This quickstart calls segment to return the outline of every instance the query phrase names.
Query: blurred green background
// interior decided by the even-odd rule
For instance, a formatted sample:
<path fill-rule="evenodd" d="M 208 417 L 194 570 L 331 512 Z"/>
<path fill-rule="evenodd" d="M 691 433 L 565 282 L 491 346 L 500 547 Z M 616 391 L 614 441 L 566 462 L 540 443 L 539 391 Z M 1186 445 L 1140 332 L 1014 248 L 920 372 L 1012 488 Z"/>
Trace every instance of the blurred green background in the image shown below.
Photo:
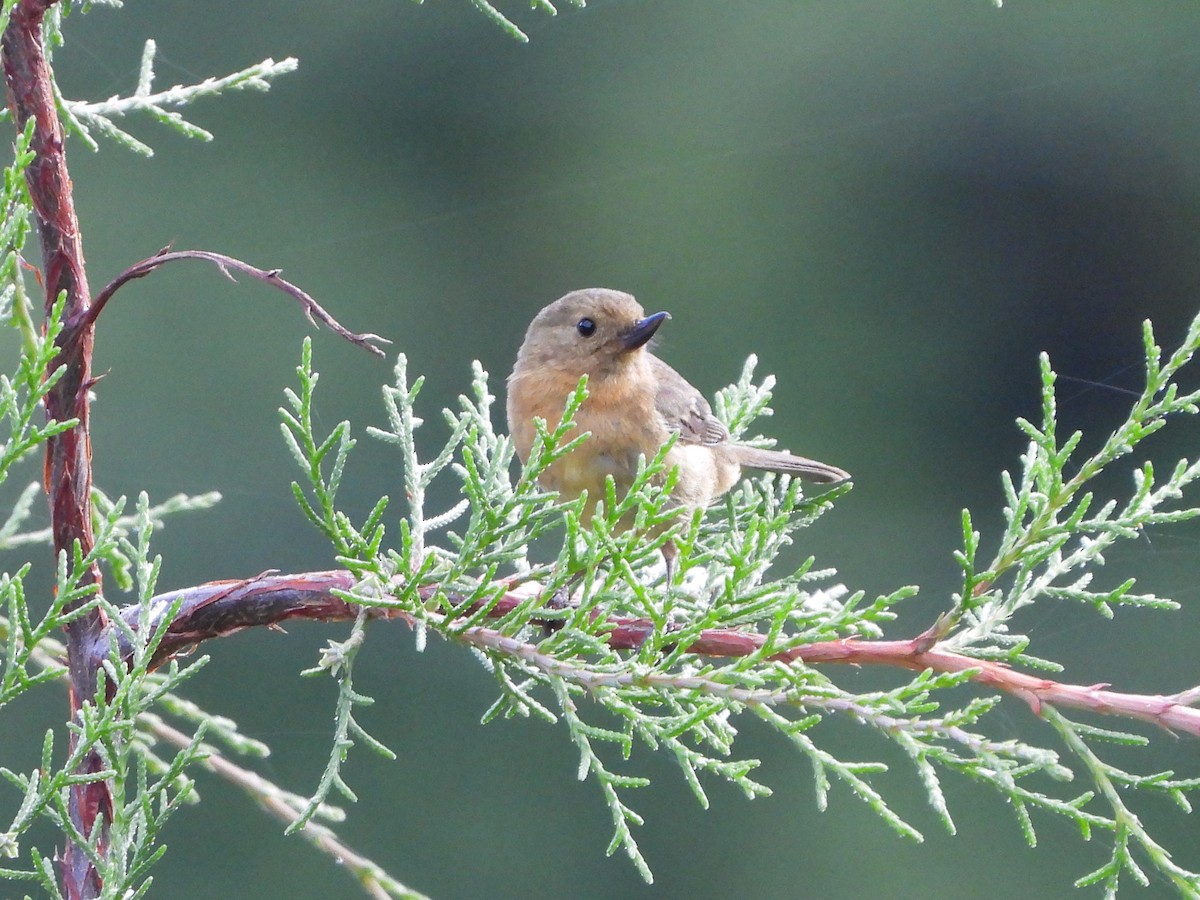
<path fill-rule="evenodd" d="M 217 138 L 195 143 L 144 120 L 126 124 L 158 151 L 147 161 L 106 143 L 96 155 L 75 141 L 69 154 L 93 288 L 163 245 L 217 250 L 285 271 L 348 326 L 389 336 L 429 380 L 422 396 L 431 446 L 444 432 L 437 411 L 468 386 L 472 358 L 484 363 L 498 396 L 528 321 L 538 308 L 574 287 L 614 286 L 672 314 L 658 351 L 708 394 L 735 378 L 749 352 L 778 377 L 774 418 L 761 424 L 785 446 L 852 470 L 856 489 L 794 547 L 868 593 L 921 584 L 895 635 L 925 628 L 954 591 L 960 510 L 970 506 L 990 551 L 1000 522 L 1000 471 L 1016 467 L 1025 444 L 1012 419 L 1038 415 L 1037 352 L 1048 350 L 1060 373 L 1064 429 L 1085 428 L 1089 448 L 1121 417 L 1140 376 L 1140 322 L 1149 316 L 1170 347 L 1200 306 L 1200 4 L 1184 3 L 795 2 L 598 1 L 552 18 L 506 4 L 532 37 L 521 46 L 461 1 L 209 3 L 138 3 L 70 18 L 57 62 L 65 95 L 93 99 L 132 91 L 144 38 L 158 40 L 158 87 L 225 73 L 268 57 L 299 56 L 301 67 L 270 90 L 201 103 L 187 114 Z M 375 627 L 359 664 L 359 687 L 379 700 L 362 720 L 400 755 L 394 764 L 357 750 L 346 772 L 361 799 L 340 834 L 414 887 L 440 897 L 1072 897 L 1071 882 L 1105 857 L 1063 823 L 1038 814 L 1039 847 L 1026 848 L 1010 810 L 992 794 L 947 778 L 959 834 L 951 838 L 927 807 L 910 769 L 876 736 L 847 722 L 824 725 L 818 735 L 840 754 L 896 763 L 880 788 L 928 838 L 921 846 L 899 839 L 844 789 L 818 814 L 808 765 L 783 742 L 747 722 L 743 752 L 758 756 L 774 797 L 750 802 L 718 783 L 702 812 L 667 759 L 637 749 L 633 768 L 656 782 L 630 799 L 648 822 L 636 835 L 657 877 L 646 887 L 623 857 L 605 858 L 610 822 L 595 785 L 575 781 L 576 757 L 563 729 L 527 722 L 477 723 L 495 691 L 468 651 L 436 642 L 420 655 L 404 628 Z M 97 482 L 111 493 L 221 490 L 218 509 L 172 520 L 158 536 L 163 590 L 217 578 L 330 567 L 330 552 L 294 509 L 276 412 L 309 328 L 286 297 L 186 263 L 125 288 L 99 322 L 93 436 Z M 1025 620 L 1039 652 L 1067 663 L 1067 680 L 1166 693 L 1197 683 L 1197 529 L 1178 528 L 1110 554 L 1107 584 L 1136 574 L 1142 587 L 1185 602 L 1177 614 L 1119 613 L 1114 623 L 1077 608 L 1044 609 Z M 214 660 L 192 683 L 192 696 L 274 746 L 264 771 L 300 793 L 314 786 L 329 749 L 333 690 L 297 675 L 344 626 L 300 625 L 205 645 Z M 200 776 L 206 803 L 173 820 L 169 855 L 154 871 L 161 897 L 355 897 L 348 878 L 215 778 Z M 322 423 L 379 424 L 388 365 L 324 332 L 314 334 Z M 401 500 L 396 458 L 365 437 L 353 458 L 344 500 L 361 515 L 381 492 Z M 65 709 L 25 705 L 27 733 L 0 733 L 0 756 L 11 768 L 35 766 L 41 734 Z M 1143 811 L 1184 865 L 1200 866 L 1199 824 L 1161 805 Z M 1196 775 L 1197 742 L 1161 736 L 1129 764 Z M 1005 701 L 991 726 L 1001 736 L 1051 737 L 1018 701 Z M 1150 446 L 1163 465 L 1197 451 L 1196 423 L 1181 423 Z M 440 509 L 456 499 L 449 481 L 432 501 Z M 887 684 L 877 672 L 837 676 Z M 1136 897 L 1174 896 L 1159 886 Z"/>

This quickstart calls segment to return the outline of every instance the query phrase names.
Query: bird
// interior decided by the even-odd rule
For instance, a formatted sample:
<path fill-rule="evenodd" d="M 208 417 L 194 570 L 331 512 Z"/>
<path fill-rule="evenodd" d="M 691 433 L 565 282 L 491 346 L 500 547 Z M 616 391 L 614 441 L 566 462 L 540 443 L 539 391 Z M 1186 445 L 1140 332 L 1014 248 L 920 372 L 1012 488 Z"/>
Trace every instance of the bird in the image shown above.
<path fill-rule="evenodd" d="M 604 288 L 574 290 L 543 308 L 529 325 L 508 382 L 506 410 L 510 434 L 520 461 L 526 463 L 537 439 L 536 419 L 542 419 L 551 432 L 559 426 L 567 399 L 575 392 L 582 376 L 587 375 L 587 396 L 575 414 L 566 441 L 585 431 L 591 436 L 539 473 L 539 484 L 569 500 L 588 492 L 584 520 L 589 522 L 596 502 L 605 497 L 606 478 L 612 476 L 619 499 L 627 492 L 638 472 L 639 458 L 651 459 L 674 433 L 678 437 L 666 456 L 664 473 L 678 469 L 670 503 L 682 509 L 705 508 L 739 482 L 742 468 L 786 474 L 817 483 L 836 484 L 852 478 L 844 469 L 782 451 L 756 448 L 734 442 L 702 393 L 650 350 L 649 343 L 669 315 L 666 311 L 649 315 L 631 294 Z M 673 544 L 663 550 L 670 568 Z"/>

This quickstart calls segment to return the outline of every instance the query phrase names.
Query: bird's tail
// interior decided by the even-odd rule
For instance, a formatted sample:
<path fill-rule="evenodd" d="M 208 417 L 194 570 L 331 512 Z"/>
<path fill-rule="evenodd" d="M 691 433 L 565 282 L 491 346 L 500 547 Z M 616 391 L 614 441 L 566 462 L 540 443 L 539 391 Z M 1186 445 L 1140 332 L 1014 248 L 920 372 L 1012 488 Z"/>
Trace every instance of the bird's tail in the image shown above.
<path fill-rule="evenodd" d="M 834 483 L 850 480 L 851 474 L 837 467 L 781 451 L 766 450 L 738 445 L 735 449 L 737 463 L 743 467 L 785 474 L 805 480 L 824 483 Z"/>

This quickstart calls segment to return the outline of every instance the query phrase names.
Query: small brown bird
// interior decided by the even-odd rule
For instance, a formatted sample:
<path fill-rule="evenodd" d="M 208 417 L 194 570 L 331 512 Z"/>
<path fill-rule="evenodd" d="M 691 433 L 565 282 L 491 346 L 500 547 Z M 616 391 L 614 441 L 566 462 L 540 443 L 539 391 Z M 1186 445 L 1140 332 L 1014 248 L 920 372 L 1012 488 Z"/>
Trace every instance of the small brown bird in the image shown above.
<path fill-rule="evenodd" d="M 680 436 L 666 457 L 667 467 L 679 467 L 672 499 L 683 508 L 705 507 L 737 483 L 742 467 L 787 474 L 815 482 L 834 483 L 851 478 L 843 469 L 781 451 L 764 450 L 732 443 L 726 426 L 715 417 L 708 402 L 694 386 L 648 350 L 647 345 L 669 313 L 660 312 L 647 316 L 632 295 L 608 289 L 588 289 L 571 292 L 540 311 L 529 326 L 508 383 L 507 418 L 519 459 L 527 461 L 536 437 L 533 419 L 540 416 L 551 430 L 558 426 L 566 400 L 586 373 L 588 396 L 575 415 L 572 430 L 591 432 L 587 441 L 542 472 L 540 484 L 572 499 L 586 489 L 590 503 L 605 497 L 605 477 L 612 475 L 619 498 L 636 476 L 639 456 L 653 457 L 673 432 Z"/>

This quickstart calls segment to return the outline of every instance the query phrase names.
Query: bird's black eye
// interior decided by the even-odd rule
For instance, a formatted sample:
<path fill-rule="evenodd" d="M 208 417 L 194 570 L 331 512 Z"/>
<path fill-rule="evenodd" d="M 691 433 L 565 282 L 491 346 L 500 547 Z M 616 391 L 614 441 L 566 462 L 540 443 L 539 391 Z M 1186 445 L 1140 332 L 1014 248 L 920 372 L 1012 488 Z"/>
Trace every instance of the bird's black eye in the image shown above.
<path fill-rule="evenodd" d="M 576 327 L 581 336 L 585 337 L 589 337 L 596 331 L 596 326 L 593 320 L 589 318 L 583 318 L 577 323 Z"/>

